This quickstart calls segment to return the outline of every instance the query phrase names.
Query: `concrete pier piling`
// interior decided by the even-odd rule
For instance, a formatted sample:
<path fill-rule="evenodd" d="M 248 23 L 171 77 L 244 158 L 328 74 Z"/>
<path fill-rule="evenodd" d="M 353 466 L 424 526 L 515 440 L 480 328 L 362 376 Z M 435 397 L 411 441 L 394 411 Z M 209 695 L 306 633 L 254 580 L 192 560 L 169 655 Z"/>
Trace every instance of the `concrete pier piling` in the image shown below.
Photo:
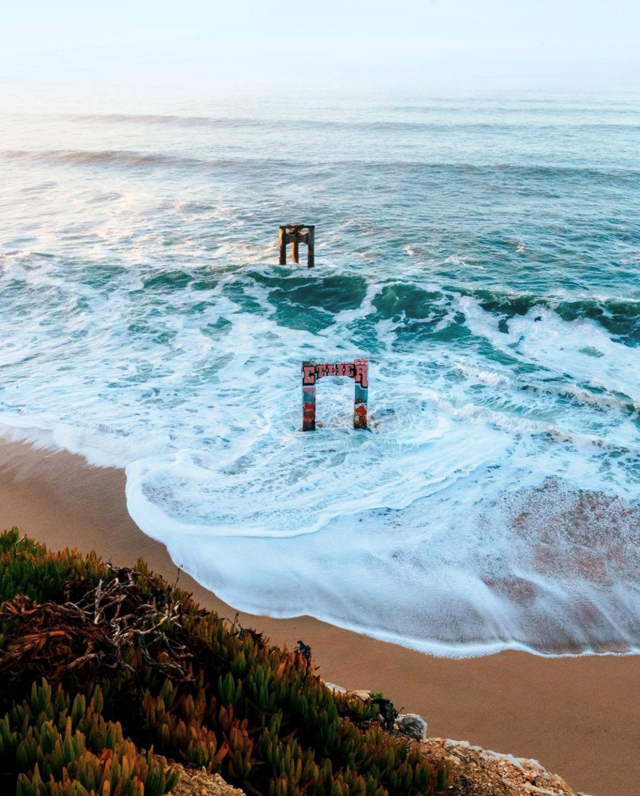
<path fill-rule="evenodd" d="M 279 265 L 285 265 L 287 260 L 287 245 L 291 242 L 292 261 L 299 264 L 299 244 L 303 243 L 307 245 L 307 267 L 314 267 L 315 263 L 315 225 L 292 224 L 287 225 L 281 225 L 279 228 Z"/>

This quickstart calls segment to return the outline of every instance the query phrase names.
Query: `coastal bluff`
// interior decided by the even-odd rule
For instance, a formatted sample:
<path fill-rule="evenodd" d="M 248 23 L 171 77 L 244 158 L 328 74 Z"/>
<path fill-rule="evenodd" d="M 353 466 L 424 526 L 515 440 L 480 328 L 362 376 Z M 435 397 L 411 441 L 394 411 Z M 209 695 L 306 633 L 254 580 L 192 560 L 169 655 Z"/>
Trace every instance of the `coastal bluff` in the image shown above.
<path fill-rule="evenodd" d="M 293 652 L 270 644 L 260 631 L 222 618 L 196 604 L 191 595 L 157 575 L 140 559 L 133 569 L 105 563 L 94 553 L 84 556 L 73 550 L 53 552 L 13 528 L 0 534 L 0 778 L 3 788 L 20 796 L 122 796 L 229 796 L 245 792 L 275 796 L 442 796 L 482 796 L 532 794 L 571 796 L 574 792 L 559 777 L 548 774 L 537 762 L 488 752 L 464 742 L 427 738 L 427 723 L 417 714 L 400 714 L 384 695 L 349 691 L 323 682 L 312 662 L 310 647 L 300 640 Z"/>

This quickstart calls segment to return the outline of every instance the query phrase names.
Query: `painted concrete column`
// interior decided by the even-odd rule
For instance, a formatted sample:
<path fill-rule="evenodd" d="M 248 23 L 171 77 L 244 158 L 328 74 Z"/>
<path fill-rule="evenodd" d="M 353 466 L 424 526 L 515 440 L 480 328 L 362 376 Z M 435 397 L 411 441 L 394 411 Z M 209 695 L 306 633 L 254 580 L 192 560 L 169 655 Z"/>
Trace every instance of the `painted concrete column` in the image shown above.
<path fill-rule="evenodd" d="M 354 406 L 354 415 L 353 420 L 354 428 L 359 429 L 367 429 L 368 376 L 368 360 L 364 359 L 359 359 L 354 361 L 355 369 L 355 374 L 354 379 L 355 383 Z"/>
<path fill-rule="evenodd" d="M 308 431 L 315 430 L 316 426 L 316 369 L 314 364 L 309 362 L 304 362 L 302 365 L 303 378 L 302 383 L 303 405 L 303 431 Z"/>

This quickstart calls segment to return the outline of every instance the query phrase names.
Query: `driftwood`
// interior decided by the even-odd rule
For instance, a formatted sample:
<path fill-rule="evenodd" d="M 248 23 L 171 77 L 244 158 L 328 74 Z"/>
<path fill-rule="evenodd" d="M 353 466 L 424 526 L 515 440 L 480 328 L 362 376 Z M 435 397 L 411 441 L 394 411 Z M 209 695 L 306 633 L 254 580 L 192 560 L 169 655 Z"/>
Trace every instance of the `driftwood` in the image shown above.
<path fill-rule="evenodd" d="M 188 663 L 196 657 L 211 657 L 212 653 L 203 641 L 184 629 L 181 622 L 185 607 L 179 600 L 168 602 L 166 592 L 150 597 L 137 583 L 138 575 L 133 569 L 114 570 L 115 578 L 87 592 L 75 602 L 71 598 L 63 603 L 47 602 L 40 604 L 21 594 L 3 603 L 0 612 L 0 622 L 7 622 L 6 644 L 0 651 L 0 681 L 25 685 L 44 676 L 51 682 L 82 684 L 89 682 L 99 672 L 133 672 L 124 655 L 125 648 L 135 645 L 140 651 L 147 665 L 178 681 L 191 680 Z M 78 588 L 71 583 L 65 590 L 65 596 L 70 597 Z"/>

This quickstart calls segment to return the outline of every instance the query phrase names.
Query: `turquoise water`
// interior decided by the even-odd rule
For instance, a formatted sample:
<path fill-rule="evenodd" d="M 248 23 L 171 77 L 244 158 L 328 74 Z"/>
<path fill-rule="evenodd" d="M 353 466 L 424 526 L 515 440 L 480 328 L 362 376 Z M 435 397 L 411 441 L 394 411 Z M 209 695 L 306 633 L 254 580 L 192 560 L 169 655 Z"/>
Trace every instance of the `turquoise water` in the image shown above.
<path fill-rule="evenodd" d="M 462 97 L 295 98 L 172 95 L 169 91 L 138 96 L 44 97 L 37 106 L 22 95 L 6 97 L 0 123 L 0 416 L 5 433 L 82 453 L 93 463 L 126 467 L 128 509 L 143 530 L 166 543 L 174 560 L 237 608 L 283 617 L 305 613 L 436 654 L 480 654 L 512 646 L 547 653 L 636 649 L 640 639 L 640 504 L 640 96 L 631 94 L 582 96 L 532 94 Z M 350 430 L 351 385 L 327 378 L 318 387 L 318 432 L 301 435 L 300 363 L 306 359 L 335 361 L 369 357 L 371 431 Z M 277 265 L 277 226 L 297 220 L 316 224 L 316 269 Z"/>

